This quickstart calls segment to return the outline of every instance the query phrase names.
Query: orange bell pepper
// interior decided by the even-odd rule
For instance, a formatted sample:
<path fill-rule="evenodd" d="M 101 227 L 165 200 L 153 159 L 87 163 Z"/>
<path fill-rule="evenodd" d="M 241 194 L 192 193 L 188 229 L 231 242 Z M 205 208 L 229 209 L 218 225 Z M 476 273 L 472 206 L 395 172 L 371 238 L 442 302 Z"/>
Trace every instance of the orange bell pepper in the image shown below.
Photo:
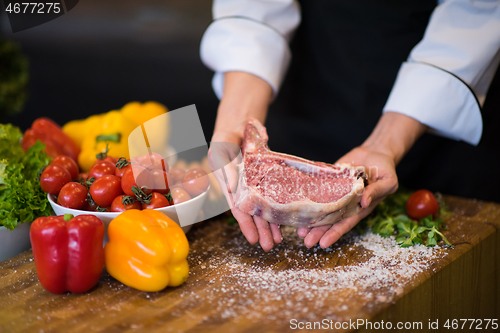
<path fill-rule="evenodd" d="M 179 225 L 162 213 L 155 210 L 146 209 L 141 211 L 133 209 L 124 212 L 112 220 L 108 228 L 109 241 L 105 247 L 105 265 L 109 274 L 124 284 L 139 290 L 152 292 L 161 290 L 168 286 L 179 286 L 187 279 L 189 272 L 189 267 L 186 259 L 189 251 L 189 246 L 186 236 Z"/>

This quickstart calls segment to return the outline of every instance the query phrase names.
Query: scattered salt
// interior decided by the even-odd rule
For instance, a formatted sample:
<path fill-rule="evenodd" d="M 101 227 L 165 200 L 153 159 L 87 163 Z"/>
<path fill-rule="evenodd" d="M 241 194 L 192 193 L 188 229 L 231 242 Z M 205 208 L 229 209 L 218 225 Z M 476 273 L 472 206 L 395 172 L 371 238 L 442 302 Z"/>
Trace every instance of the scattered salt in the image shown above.
<path fill-rule="evenodd" d="M 322 315 L 326 314 L 340 318 L 338 314 L 347 311 L 352 315 L 362 310 L 369 311 L 377 304 L 392 302 L 404 293 L 404 288 L 422 272 L 428 271 L 436 260 L 446 255 L 446 251 L 438 246 L 430 248 L 423 245 L 403 248 L 396 244 L 394 237 L 386 238 L 370 233 L 359 235 L 352 232 L 342 237 L 336 245 L 324 250 L 318 247 L 307 249 L 292 227 L 282 227 L 284 242 L 268 253 L 261 250 L 257 251 L 237 232 L 221 248 L 232 250 L 220 252 L 218 249 L 199 251 L 204 246 L 197 244 L 207 242 L 203 237 L 194 235 L 192 247 L 198 249 L 199 254 L 189 258 L 191 262 L 204 262 L 203 269 L 206 265 L 212 270 L 207 276 L 209 285 L 215 283 L 212 288 L 199 289 L 194 297 L 200 297 L 211 305 L 221 318 L 233 318 L 242 316 L 255 319 L 269 320 L 269 316 L 291 319 L 299 313 L 311 320 L 318 319 L 315 314 Z M 350 255 L 344 255 L 341 248 Z"/>

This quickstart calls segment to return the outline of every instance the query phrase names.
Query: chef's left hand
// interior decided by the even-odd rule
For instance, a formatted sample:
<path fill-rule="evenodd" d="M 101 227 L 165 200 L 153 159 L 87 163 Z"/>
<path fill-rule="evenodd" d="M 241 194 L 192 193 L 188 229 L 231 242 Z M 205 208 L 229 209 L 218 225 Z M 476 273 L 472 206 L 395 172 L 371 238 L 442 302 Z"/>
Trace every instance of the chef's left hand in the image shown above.
<path fill-rule="evenodd" d="M 348 163 L 359 166 L 364 166 L 369 180 L 369 185 L 366 187 L 361 199 L 361 204 L 363 209 L 359 214 L 344 219 L 332 225 L 328 225 L 311 228 L 299 228 L 298 235 L 303 238 L 306 246 L 311 247 L 319 243 L 322 248 L 326 248 L 333 244 L 344 234 L 351 230 L 358 222 L 369 214 L 375 207 L 379 203 L 388 195 L 395 192 L 398 187 L 398 182 L 393 158 L 388 155 L 372 151 L 363 147 L 357 147 L 336 162 L 339 163 Z"/>
<path fill-rule="evenodd" d="M 409 150 L 420 136 L 426 131 L 427 127 L 416 120 L 405 115 L 393 112 L 385 112 L 372 133 L 362 146 L 353 149 L 336 163 L 348 163 L 358 166 L 364 166 L 370 183 L 365 189 L 361 199 L 362 211 L 356 215 L 344 219 L 332 225 L 321 226 L 312 228 L 298 228 L 298 235 L 303 238 L 306 246 L 311 247 L 319 243 L 322 248 L 327 248 L 337 241 L 340 237 L 352 229 L 358 222 L 371 213 L 375 206 L 398 189 L 398 180 L 395 169 L 397 164 Z"/>

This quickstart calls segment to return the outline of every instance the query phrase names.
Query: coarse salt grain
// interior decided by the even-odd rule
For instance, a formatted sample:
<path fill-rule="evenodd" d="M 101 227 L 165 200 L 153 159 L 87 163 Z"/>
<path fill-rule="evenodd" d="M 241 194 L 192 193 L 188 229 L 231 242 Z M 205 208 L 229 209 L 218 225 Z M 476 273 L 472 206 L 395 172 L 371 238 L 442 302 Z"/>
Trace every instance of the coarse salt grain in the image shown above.
<path fill-rule="evenodd" d="M 217 288 L 207 288 L 197 292 L 214 307 L 221 318 L 234 318 L 242 315 L 248 318 L 274 320 L 292 318 L 298 314 L 311 320 L 320 319 L 316 317 L 319 309 L 325 309 L 330 316 L 342 319 L 341 312 L 350 311 L 351 315 L 362 308 L 366 311 L 381 303 L 390 303 L 404 293 L 404 287 L 416 278 L 419 273 L 429 270 L 436 260 L 446 255 L 446 251 L 439 247 L 428 248 L 422 245 L 404 248 L 397 245 L 394 237 L 384 238 L 370 232 L 364 235 L 357 235 L 352 232 L 344 236 L 338 243 L 349 244 L 344 249 L 349 255 L 342 252 L 339 245 L 324 250 L 318 247 L 307 249 L 292 227 L 282 227 L 285 242 L 268 253 L 257 251 L 239 235 L 228 241 L 227 248 L 232 249 L 224 254 L 205 250 L 203 259 L 214 275 L 208 283 L 220 281 L 232 286 L 230 289 L 224 286 Z M 329 267 L 323 265 L 334 265 L 330 257 L 336 253 L 338 258 L 347 259 L 358 252 L 361 259 L 348 264 Z M 277 267 L 266 262 L 272 257 L 275 261 L 282 256 L 285 264 L 293 267 L 289 268 Z M 193 244 L 194 248 L 201 239 L 197 237 Z M 201 262 L 202 258 L 198 257 L 190 260 Z M 356 304 L 356 308 L 348 308 L 351 304 Z"/>

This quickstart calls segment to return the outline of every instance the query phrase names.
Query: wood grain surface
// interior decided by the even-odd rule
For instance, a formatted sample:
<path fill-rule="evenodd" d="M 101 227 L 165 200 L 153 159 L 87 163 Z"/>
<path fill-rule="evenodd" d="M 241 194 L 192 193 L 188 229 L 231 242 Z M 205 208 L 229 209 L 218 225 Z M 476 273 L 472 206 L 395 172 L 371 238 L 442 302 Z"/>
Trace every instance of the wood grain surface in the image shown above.
<path fill-rule="evenodd" d="M 375 278 L 365 273 L 373 264 L 374 252 L 360 245 L 357 236 L 344 237 L 334 247 L 324 250 L 318 247 L 307 250 L 288 229 L 282 243 L 270 252 L 264 252 L 260 247 L 247 244 L 237 226 L 229 226 L 224 219 L 215 219 L 197 225 L 187 234 L 192 248 L 189 256 L 190 276 L 184 285 L 155 293 L 141 292 L 123 285 L 104 272 L 98 285 L 88 293 L 55 295 L 44 290 L 38 281 L 31 250 L 0 264 L 0 332 L 122 332 L 126 331 L 153 332 L 291 332 L 290 320 L 295 319 L 299 322 L 330 320 L 334 323 L 360 319 L 396 323 L 400 321 L 421 321 L 426 332 L 429 320 L 439 320 L 441 327 L 446 319 L 475 318 L 489 319 L 500 318 L 500 232 L 500 205 L 451 197 L 444 197 L 453 214 L 445 219 L 450 230 L 444 233 L 455 249 L 439 249 L 421 264 L 422 270 L 410 276 L 392 280 L 382 276 L 383 284 L 374 279 L 384 270 L 373 269 Z M 363 280 L 348 279 L 363 266 Z M 386 267 L 386 272 L 402 272 L 402 267 Z M 352 331 L 348 327 L 338 331 Z"/>

